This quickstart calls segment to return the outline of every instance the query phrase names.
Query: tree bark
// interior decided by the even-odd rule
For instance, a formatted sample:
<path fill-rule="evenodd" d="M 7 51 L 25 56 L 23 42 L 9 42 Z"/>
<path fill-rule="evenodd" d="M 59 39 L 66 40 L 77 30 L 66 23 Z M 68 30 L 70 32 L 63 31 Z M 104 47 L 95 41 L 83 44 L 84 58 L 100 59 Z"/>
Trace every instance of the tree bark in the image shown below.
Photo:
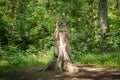
<path fill-rule="evenodd" d="M 69 41 L 68 41 L 70 38 L 69 33 L 66 27 L 66 21 L 64 20 L 61 20 L 57 21 L 56 25 L 56 29 L 54 33 L 55 42 L 54 43 L 54 57 L 52 61 L 48 63 L 48 65 L 41 70 L 44 71 L 48 71 L 52 70 L 53 71 L 60 72 L 67 71 L 72 73 L 80 71 L 79 70 L 79 68 L 72 63 L 70 56 L 70 50 Z"/>
<path fill-rule="evenodd" d="M 116 6 L 116 19 L 118 20 L 119 8 L 119 0 L 115 0 Z"/>
<path fill-rule="evenodd" d="M 108 24 L 108 17 L 107 4 L 107 0 L 99 0 L 99 7 L 98 5 L 99 12 L 98 10 L 99 19 L 101 27 L 102 34 L 103 38 L 106 38 L 107 37 L 107 33 L 109 29 Z"/>

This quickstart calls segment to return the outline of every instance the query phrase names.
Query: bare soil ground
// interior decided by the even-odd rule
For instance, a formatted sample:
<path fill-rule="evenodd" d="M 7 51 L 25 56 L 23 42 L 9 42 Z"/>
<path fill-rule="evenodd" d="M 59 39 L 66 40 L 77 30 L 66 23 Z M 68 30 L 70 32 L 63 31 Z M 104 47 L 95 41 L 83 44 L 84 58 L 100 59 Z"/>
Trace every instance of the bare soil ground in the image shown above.
<path fill-rule="evenodd" d="M 41 69 L 38 67 L 34 67 L 26 69 L 19 71 L 12 72 L 10 73 L 5 73 L 7 74 L 0 73 L 0 80 L 120 80 L 120 71 L 112 69 L 110 69 L 102 67 L 98 67 L 90 65 L 81 65 L 79 66 L 80 68 L 80 72 L 76 73 L 70 73 L 66 72 L 62 73 L 48 72 L 37 72 Z"/>

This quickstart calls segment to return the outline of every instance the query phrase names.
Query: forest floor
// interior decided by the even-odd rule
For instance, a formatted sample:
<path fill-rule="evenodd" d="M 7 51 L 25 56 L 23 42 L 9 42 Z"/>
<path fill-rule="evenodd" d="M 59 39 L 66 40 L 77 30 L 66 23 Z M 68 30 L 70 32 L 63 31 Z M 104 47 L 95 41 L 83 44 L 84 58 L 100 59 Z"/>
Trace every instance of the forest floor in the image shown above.
<path fill-rule="evenodd" d="M 8 73 L 0 73 L 0 80 L 120 80 L 120 72 L 119 70 L 111 69 L 103 67 L 97 67 L 93 65 L 79 65 L 80 69 L 80 72 L 76 73 L 70 73 L 66 72 L 62 73 L 48 72 L 37 72 L 41 69 L 39 67 L 35 67 L 24 69 L 25 70 L 16 71 Z"/>

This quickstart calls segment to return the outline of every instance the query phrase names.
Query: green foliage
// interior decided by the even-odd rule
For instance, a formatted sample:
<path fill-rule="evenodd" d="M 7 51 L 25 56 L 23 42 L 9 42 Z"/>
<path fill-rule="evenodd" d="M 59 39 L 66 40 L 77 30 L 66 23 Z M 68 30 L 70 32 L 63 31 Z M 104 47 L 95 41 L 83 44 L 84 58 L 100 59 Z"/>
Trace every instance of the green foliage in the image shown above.
<path fill-rule="evenodd" d="M 67 26 L 71 36 L 70 45 L 71 43 L 72 53 L 72 59 L 76 62 L 91 64 L 106 65 L 117 68 L 118 67 L 120 67 L 118 58 L 119 54 L 115 53 L 120 51 L 120 20 L 116 20 L 115 8 L 115 4 L 113 0 L 109 0 L 108 3 L 108 9 L 109 25 L 110 31 L 109 29 L 108 37 L 104 40 L 101 36 L 101 30 L 98 19 L 98 0 L 69 0 L 71 1 L 65 0 L 38 0 L 38 2 L 34 2 L 33 0 L 1 0 L 0 3 L 0 71 L 4 72 L 6 69 L 10 70 L 15 68 L 15 69 L 23 67 L 36 66 L 41 66 L 48 62 L 48 58 L 50 60 L 53 56 L 53 44 L 54 40 L 53 35 L 55 28 L 55 23 L 57 19 L 64 18 L 60 15 L 63 13 L 67 14 L 63 17 L 67 20 Z M 111 53 L 109 54 L 101 54 L 103 53 Z M 94 53 L 101 53 L 99 54 L 92 54 Z M 91 54 L 86 54 L 89 53 Z"/>
<path fill-rule="evenodd" d="M 80 0 L 76 1 L 70 0 L 72 1 L 60 0 L 48 0 L 35 2 L 33 1 L 24 1 L 18 0 L 17 2 L 8 0 L 9 1 L 3 1 L 5 0 L 1 1 L 7 4 L 0 8 L 4 11 L 2 12 L 1 13 L 2 17 L 1 18 L 2 22 L 1 26 L 6 26 L 6 29 L 5 27 L 1 27 L 0 29 L 4 35 L 0 37 L 3 37 L 5 40 L 5 37 L 10 40 L 7 42 L 11 45 L 12 44 L 16 45 L 19 49 L 24 50 L 28 49 L 29 47 L 29 45 L 33 45 L 37 48 L 38 47 L 42 50 L 46 50 L 53 46 L 53 34 L 55 26 L 55 23 L 58 18 L 61 18 L 61 14 L 64 13 L 66 14 L 65 18 L 67 21 L 67 26 L 71 34 L 72 38 L 71 42 L 72 48 L 78 51 L 84 52 L 93 51 L 100 51 L 104 52 L 105 50 L 108 51 L 118 51 L 119 49 L 119 21 L 115 20 L 115 15 L 113 11 L 115 4 L 111 6 L 107 5 L 109 6 L 109 11 L 108 15 L 110 19 L 109 20 L 110 28 L 109 37 L 105 40 L 102 39 L 101 34 L 101 30 L 98 21 L 98 11 L 96 7 L 98 6 L 98 1 L 88 1 L 86 0 L 82 1 Z M 113 2 L 111 1 L 107 3 L 111 4 Z M 1 38 L 3 40 L 0 42 L 3 42 L 6 41 Z M 6 9 L 10 10 L 7 13 Z M 9 8 L 10 5 L 13 8 Z M 9 36 L 9 38 L 7 37 L 5 36 Z M 74 38 L 72 37 L 75 36 Z M 114 49 L 112 48 L 115 47 Z M 114 35 L 114 39 L 113 37 Z"/>
<path fill-rule="evenodd" d="M 1 48 L 0 51 L 1 54 L 0 55 L 1 56 L 0 61 L 0 72 L 5 72 L 17 70 L 24 68 L 30 67 L 33 66 L 43 66 L 48 63 L 48 61 L 52 59 L 53 56 L 51 55 L 53 54 L 52 49 L 50 49 L 45 52 L 40 52 L 37 50 L 36 50 L 34 46 L 29 46 L 29 49 L 23 52 L 24 51 L 18 50 L 19 49 L 15 46 L 9 46 L 9 47 L 8 49 L 8 45 L 6 49 L 4 49 L 4 52 Z M 40 54 L 35 54 L 38 53 Z"/>
<path fill-rule="evenodd" d="M 72 58 L 74 62 L 84 64 L 95 64 L 99 66 L 104 66 L 112 68 L 120 69 L 120 63 L 119 65 L 120 61 L 119 59 L 120 57 L 120 53 L 119 52 L 117 53 L 98 53 L 100 54 L 96 53 L 92 53 L 82 54 L 80 53 L 74 54 Z"/>

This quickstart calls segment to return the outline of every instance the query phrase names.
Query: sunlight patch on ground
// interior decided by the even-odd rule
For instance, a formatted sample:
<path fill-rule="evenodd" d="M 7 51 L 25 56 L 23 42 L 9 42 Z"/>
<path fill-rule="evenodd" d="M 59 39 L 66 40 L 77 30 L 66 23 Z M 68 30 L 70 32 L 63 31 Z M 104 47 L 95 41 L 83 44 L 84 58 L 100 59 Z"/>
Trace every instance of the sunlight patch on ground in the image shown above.
<path fill-rule="evenodd" d="M 87 67 L 83 67 L 84 70 L 91 71 L 104 71 L 106 69 L 104 68 L 99 68 L 95 67 L 93 68 Z"/>

